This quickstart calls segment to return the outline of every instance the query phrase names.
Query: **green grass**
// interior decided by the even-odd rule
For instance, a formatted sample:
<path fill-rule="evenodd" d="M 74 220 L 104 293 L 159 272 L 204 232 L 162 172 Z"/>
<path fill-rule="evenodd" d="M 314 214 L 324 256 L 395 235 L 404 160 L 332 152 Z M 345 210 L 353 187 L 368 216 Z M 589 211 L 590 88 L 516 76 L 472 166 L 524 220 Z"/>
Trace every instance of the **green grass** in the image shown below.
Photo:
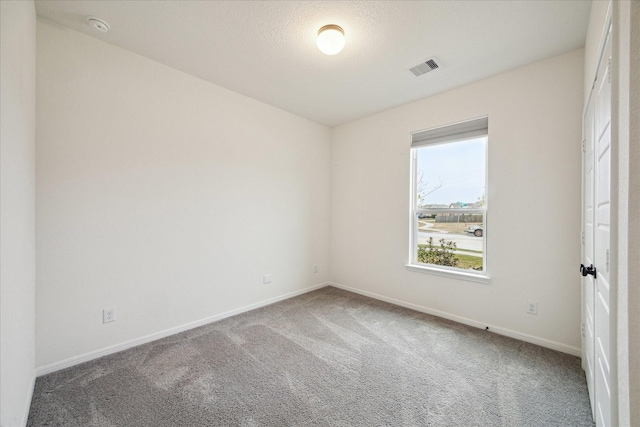
<path fill-rule="evenodd" d="M 458 268 L 467 269 L 472 269 L 481 271 L 483 266 L 483 258 L 475 256 L 462 254 L 456 254 L 455 257 L 459 259 Z"/>

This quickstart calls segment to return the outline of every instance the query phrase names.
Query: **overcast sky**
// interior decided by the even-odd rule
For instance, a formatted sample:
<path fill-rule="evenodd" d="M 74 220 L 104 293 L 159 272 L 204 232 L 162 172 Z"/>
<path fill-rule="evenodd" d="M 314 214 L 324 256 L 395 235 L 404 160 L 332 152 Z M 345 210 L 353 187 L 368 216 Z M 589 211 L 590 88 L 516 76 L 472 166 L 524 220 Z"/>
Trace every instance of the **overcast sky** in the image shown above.
<path fill-rule="evenodd" d="M 422 184 L 418 189 L 427 192 L 441 184 L 443 186 L 426 196 L 422 204 L 444 204 L 448 205 L 455 202 L 472 203 L 477 201 L 485 192 L 485 173 L 486 137 L 466 141 L 430 146 L 418 149 L 417 159 L 418 167 L 418 179 L 422 173 Z"/>

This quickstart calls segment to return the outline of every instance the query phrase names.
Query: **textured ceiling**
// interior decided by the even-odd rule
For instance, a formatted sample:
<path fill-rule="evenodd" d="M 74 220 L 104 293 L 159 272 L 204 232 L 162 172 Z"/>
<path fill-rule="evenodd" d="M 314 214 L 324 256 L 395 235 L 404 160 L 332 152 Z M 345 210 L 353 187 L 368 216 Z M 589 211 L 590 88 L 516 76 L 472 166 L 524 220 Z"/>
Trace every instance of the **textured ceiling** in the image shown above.
<path fill-rule="evenodd" d="M 59 1 L 35 1 L 38 15 L 229 89 L 325 125 L 334 126 L 583 46 L 587 27 L 591 1 L 515 1 L 237 1 Z M 321 54 L 314 43 L 318 28 L 329 23 L 340 25 L 345 29 L 346 47 L 339 55 L 328 56 Z M 436 57 L 442 68 L 416 78 L 408 69 L 432 57 Z M 111 31 L 105 34 L 90 27 L 85 19 L 88 14 L 99 17 L 110 23 Z"/>

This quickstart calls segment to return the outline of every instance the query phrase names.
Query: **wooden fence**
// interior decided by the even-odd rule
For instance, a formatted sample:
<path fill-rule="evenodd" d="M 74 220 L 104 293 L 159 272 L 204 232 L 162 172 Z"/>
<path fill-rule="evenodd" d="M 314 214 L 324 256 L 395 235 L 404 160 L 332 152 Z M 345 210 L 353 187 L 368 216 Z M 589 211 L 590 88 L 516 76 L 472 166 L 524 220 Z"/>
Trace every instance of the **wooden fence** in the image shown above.
<path fill-rule="evenodd" d="M 442 214 L 437 214 L 435 220 L 436 223 L 483 223 L 483 214 L 467 214 L 447 213 Z"/>

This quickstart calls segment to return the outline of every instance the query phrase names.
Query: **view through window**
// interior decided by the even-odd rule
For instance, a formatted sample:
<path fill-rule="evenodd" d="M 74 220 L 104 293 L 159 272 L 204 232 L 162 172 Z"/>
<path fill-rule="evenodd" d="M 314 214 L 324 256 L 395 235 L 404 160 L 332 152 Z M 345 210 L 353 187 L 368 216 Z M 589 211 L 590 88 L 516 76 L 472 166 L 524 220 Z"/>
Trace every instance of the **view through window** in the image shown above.
<path fill-rule="evenodd" d="M 486 224 L 487 205 L 486 186 L 487 118 L 472 121 L 414 134 L 412 142 L 413 181 L 412 198 L 412 264 L 442 268 L 481 274 L 486 272 L 485 248 L 487 235 Z"/>

